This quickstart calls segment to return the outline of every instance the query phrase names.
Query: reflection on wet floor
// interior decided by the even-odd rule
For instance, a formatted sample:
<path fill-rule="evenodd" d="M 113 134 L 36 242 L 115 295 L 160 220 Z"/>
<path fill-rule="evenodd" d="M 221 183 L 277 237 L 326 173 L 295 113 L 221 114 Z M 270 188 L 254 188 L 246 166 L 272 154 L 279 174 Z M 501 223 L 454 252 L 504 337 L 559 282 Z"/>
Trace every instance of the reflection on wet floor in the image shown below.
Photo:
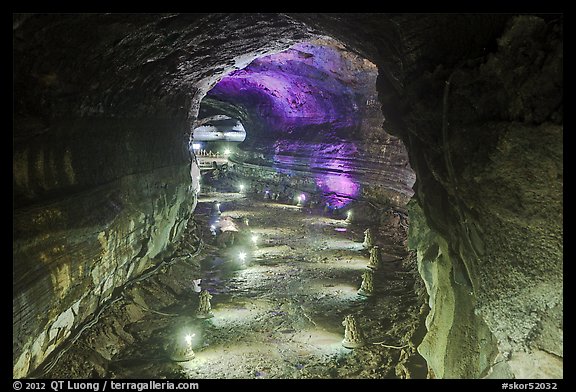
<path fill-rule="evenodd" d="M 374 274 L 375 285 L 373 297 L 358 296 L 363 274 L 369 262 L 369 252 L 362 247 L 364 229 L 292 206 L 251 200 L 240 194 L 214 194 L 200 200 L 194 217 L 205 229 L 207 247 L 198 257 L 201 274 L 198 290 L 191 290 L 172 310 L 178 317 L 163 317 L 159 314 L 152 314 L 146 319 L 157 331 L 140 336 L 150 336 L 119 355 L 112 371 L 116 377 L 140 377 L 142 368 L 151 368 L 144 358 L 155 363 L 154 377 L 185 378 L 395 378 L 395 366 L 401 351 L 374 344 L 353 350 L 342 347 L 344 329 L 342 322 L 346 314 L 355 314 L 369 342 L 387 342 L 392 346 L 407 347 L 406 337 L 417 327 L 418 309 L 413 283 L 398 262 L 406 253 L 385 255 L 383 268 Z M 165 343 L 172 335 L 193 337 L 194 358 L 188 361 L 174 362 L 166 360 Z M 211 318 L 199 319 L 195 317 L 200 289 L 211 293 Z M 239 228 L 223 243 L 218 244 L 219 236 L 225 236 L 225 231 L 215 232 L 211 227 L 227 216 Z M 425 377 L 426 371 L 421 363 L 413 372 L 413 377 Z M 214 208 L 214 201 L 219 201 L 220 214 Z"/>

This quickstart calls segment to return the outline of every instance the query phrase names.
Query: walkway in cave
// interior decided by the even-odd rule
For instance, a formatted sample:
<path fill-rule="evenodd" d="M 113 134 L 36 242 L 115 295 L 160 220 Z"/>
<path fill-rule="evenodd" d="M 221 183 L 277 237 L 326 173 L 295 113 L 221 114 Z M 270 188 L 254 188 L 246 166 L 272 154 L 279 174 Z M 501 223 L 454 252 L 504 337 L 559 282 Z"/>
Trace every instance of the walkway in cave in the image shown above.
<path fill-rule="evenodd" d="M 426 368 L 420 356 L 415 353 L 405 364 L 407 368 L 395 366 L 415 350 L 409 346 L 409 339 L 422 322 L 412 274 L 404 266 L 408 254 L 384 232 L 378 232 L 377 243 L 383 247 L 383 267 L 375 276 L 375 296 L 365 297 L 356 294 L 370 258 L 368 252 L 361 245 L 365 228 L 323 215 L 321 211 L 256 199 L 251 195 L 236 193 L 215 193 L 202 195 L 193 217 L 202 231 L 206 241 L 202 253 L 196 257 L 200 262 L 201 287 L 212 294 L 212 319 L 197 319 L 195 315 L 199 295 L 191 286 L 178 303 L 153 313 L 126 329 L 137 340 L 115 357 L 108 376 L 123 378 L 308 378 L 395 378 L 406 369 L 416 378 L 426 378 Z M 195 359 L 185 362 L 170 362 L 163 351 L 168 340 L 189 333 L 193 335 Z M 352 350 L 342 347 L 344 328 L 341 323 L 347 314 L 354 314 L 361 326 L 369 344 L 363 348 Z M 219 239 L 210 233 L 210 226 L 217 218 L 233 220 L 239 229 L 232 245 L 224 247 Z M 220 202 L 221 216 L 214 214 L 214 201 Z M 245 263 L 238 259 L 239 252 L 246 252 Z M 182 268 L 172 277 L 182 279 Z M 258 237 L 256 246 L 251 242 L 254 235 Z M 191 271 L 189 282 L 195 277 Z M 404 348 L 386 347 L 381 344 Z"/>

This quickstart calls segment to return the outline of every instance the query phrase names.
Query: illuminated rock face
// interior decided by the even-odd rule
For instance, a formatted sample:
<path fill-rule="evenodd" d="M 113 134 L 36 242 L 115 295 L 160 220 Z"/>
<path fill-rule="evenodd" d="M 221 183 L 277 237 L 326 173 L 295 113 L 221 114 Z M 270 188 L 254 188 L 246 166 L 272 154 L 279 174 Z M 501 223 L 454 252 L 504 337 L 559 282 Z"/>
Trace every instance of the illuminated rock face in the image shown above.
<path fill-rule="evenodd" d="M 399 140 L 386 134 L 382 127 L 383 119 L 377 100 L 376 84 L 377 70 L 373 63 L 346 49 L 336 41 L 325 38 L 310 42 L 297 44 L 284 51 L 256 59 L 245 68 L 231 73 L 221 80 L 207 95 L 207 106 L 211 106 L 217 100 L 236 107 L 236 113 L 244 113 L 243 120 L 249 129 L 247 141 L 239 147 L 247 151 L 256 151 L 281 173 L 311 177 L 332 207 L 341 208 L 360 196 L 365 185 L 379 183 L 404 203 L 412 194 L 414 176 L 407 162 L 407 153 Z M 376 136 L 386 143 L 377 143 L 382 150 L 375 151 L 373 140 Z"/>
<path fill-rule="evenodd" d="M 353 199 L 359 196 L 363 174 L 361 166 L 351 158 L 358 154 L 358 149 L 354 143 L 349 141 L 342 141 L 332 144 L 307 141 L 276 139 L 273 145 L 274 151 L 268 158 L 277 172 L 293 175 L 297 173 L 308 174 L 320 190 L 325 193 L 327 201 L 334 207 L 340 208 L 347 204 Z"/>
<path fill-rule="evenodd" d="M 292 138 L 306 137 L 310 132 L 316 133 L 321 129 L 323 137 L 342 134 L 360 127 L 362 113 L 361 108 L 366 107 L 366 101 L 374 98 L 376 67 L 367 61 L 330 43 L 322 44 L 300 43 L 285 51 L 256 59 L 245 68 L 231 73 L 224 78 L 208 93 L 208 97 L 219 98 L 227 101 L 238 102 L 247 107 L 254 107 L 255 114 L 262 121 L 259 125 L 263 132 L 284 133 L 290 134 Z M 369 79 L 372 83 L 372 96 L 366 96 L 365 86 L 357 87 L 366 83 Z M 320 128 L 311 127 L 316 125 Z"/>

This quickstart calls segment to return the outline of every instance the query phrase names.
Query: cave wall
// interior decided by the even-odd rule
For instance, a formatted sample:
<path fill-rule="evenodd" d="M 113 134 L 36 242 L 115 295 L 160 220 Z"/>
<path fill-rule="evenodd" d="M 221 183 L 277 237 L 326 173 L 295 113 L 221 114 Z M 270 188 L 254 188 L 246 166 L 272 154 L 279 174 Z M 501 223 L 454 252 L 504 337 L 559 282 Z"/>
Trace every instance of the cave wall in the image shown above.
<path fill-rule="evenodd" d="M 115 289 L 141 273 L 169 251 L 172 243 L 180 234 L 195 204 L 196 196 L 191 180 L 189 159 L 185 154 L 166 156 L 161 151 L 169 151 L 176 143 L 174 129 L 183 129 L 187 123 L 184 119 L 171 121 L 154 119 L 115 120 L 96 118 L 89 121 L 82 119 L 53 121 L 50 131 L 37 135 L 31 143 L 17 143 L 14 149 L 14 203 L 23 205 L 14 211 L 13 274 L 13 318 L 15 377 L 22 376 L 37 366 L 82 323 L 88 321 L 100 306 L 112 297 Z"/>
<path fill-rule="evenodd" d="M 65 14 L 15 14 L 13 18 L 14 87 L 14 135 L 13 170 L 14 219 L 13 264 L 13 377 L 31 375 L 55 349 L 72 336 L 126 283 L 171 254 L 195 206 L 198 186 L 190 175 L 198 169 L 188 150 L 188 137 L 201 100 L 206 92 L 224 73 L 245 65 L 258 55 L 281 50 L 307 34 L 306 30 L 276 15 L 170 14 Z M 229 39 L 230 30 L 240 34 L 243 39 Z M 269 41 L 262 40 L 262 34 L 271 37 Z"/>
<path fill-rule="evenodd" d="M 342 40 L 379 66 L 378 91 L 385 119 L 384 130 L 404 140 L 417 179 L 414 198 L 420 207 L 411 209 L 414 221 L 420 221 L 423 213 L 426 221 L 412 231 L 410 242 L 418 254 L 421 272 L 429 290 L 432 308 L 428 322 L 429 331 L 419 350 L 431 365 L 431 376 L 456 378 L 481 377 L 562 377 L 562 301 L 563 211 L 562 22 L 561 15 L 367 15 L 313 14 L 298 17 Z M 466 348 L 461 352 L 449 351 L 459 344 Z"/>
<path fill-rule="evenodd" d="M 498 355 L 497 342 L 484 320 L 475 313 L 476 300 L 469 286 L 462 283 L 465 272 L 461 270 L 461 265 L 455 263 L 450 247 L 445 238 L 429 227 L 424 214 L 417 201 L 413 199 L 409 204 L 409 212 L 410 222 L 408 247 L 416 251 L 419 271 L 428 292 L 428 303 L 430 310 L 426 319 L 427 334 L 417 349 L 427 362 L 429 367 L 429 378 L 475 378 L 485 376 Z"/>
<path fill-rule="evenodd" d="M 473 299 L 473 313 L 482 319 L 474 333 L 484 336 L 486 324 L 497 342 L 501 357 L 510 369 L 501 364 L 497 376 L 514 375 L 521 378 L 562 377 L 562 324 L 557 311 L 563 307 L 563 227 L 562 175 L 563 170 L 562 85 L 562 59 L 561 24 L 546 24 L 542 18 L 525 16 L 512 19 L 497 42 L 496 51 L 478 61 L 445 71 L 438 68 L 429 77 L 442 93 L 442 117 L 436 116 L 436 123 L 442 132 L 437 152 L 414 146 L 422 143 L 410 141 L 418 178 L 417 191 L 430 225 L 440 236 L 436 242 L 452 270 L 452 274 L 432 281 L 432 287 L 451 282 L 455 298 L 466 298 L 459 291 L 469 291 Z M 425 357 L 437 360 L 442 343 L 430 334 L 420 348 Z M 440 373 L 446 376 L 483 375 L 494 370 L 488 367 L 474 372 Z M 432 253 L 430 259 L 422 258 L 422 269 L 438 261 Z M 415 121 L 410 127 L 418 127 L 420 114 L 414 113 Z M 462 304 L 460 315 L 472 308 L 469 304 Z M 491 350 L 490 345 L 480 345 L 479 352 Z M 442 361 L 446 367 L 451 356 L 447 355 Z"/>
<path fill-rule="evenodd" d="M 430 291 L 432 309 L 428 322 L 429 332 L 420 348 L 436 377 L 562 377 L 562 290 L 563 222 L 562 180 L 563 176 L 562 63 L 562 18 L 557 16 L 512 16 L 494 15 L 483 18 L 477 15 L 451 16 L 434 15 L 420 18 L 400 16 L 377 51 L 364 34 L 378 30 L 370 27 L 352 32 L 352 23 L 343 25 L 339 34 L 355 34 L 368 55 L 376 57 L 389 45 L 392 55 L 386 60 L 374 60 L 380 67 L 378 86 L 387 131 L 402 138 L 409 152 L 410 163 L 416 174 L 415 197 L 426 218 L 426 229 L 413 229 L 411 236 L 412 247 L 418 250 L 420 269 Z M 493 341 L 498 348 L 497 367 L 488 366 L 495 354 Z M 317 24 L 330 25 L 339 15 L 331 15 Z M 412 208 L 413 219 L 418 222 L 418 208 Z M 460 346 L 466 348 L 460 352 L 449 351 Z M 399 38 L 393 45 L 389 37 Z M 450 42 L 446 30 L 452 30 Z"/>

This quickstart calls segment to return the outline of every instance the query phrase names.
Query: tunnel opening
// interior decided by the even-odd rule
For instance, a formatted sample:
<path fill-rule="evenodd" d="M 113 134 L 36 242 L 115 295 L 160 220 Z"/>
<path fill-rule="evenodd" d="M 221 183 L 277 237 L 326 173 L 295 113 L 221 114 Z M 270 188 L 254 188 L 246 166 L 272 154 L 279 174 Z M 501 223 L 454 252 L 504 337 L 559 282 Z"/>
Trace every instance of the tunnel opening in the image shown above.
<path fill-rule="evenodd" d="M 403 142 L 382 130 L 384 118 L 380 109 L 376 87 L 377 67 L 367 59 L 347 49 L 335 39 L 324 37 L 312 41 L 298 43 L 281 52 L 257 58 L 243 68 L 227 74 L 207 93 L 200 106 L 197 124 L 202 124 L 217 116 L 236 118 L 249 128 L 245 142 L 236 148 L 222 147 L 220 153 L 229 152 L 223 162 L 246 175 L 257 167 L 267 179 L 259 184 L 260 192 L 271 192 L 274 197 L 296 200 L 300 193 L 321 197 L 316 201 L 329 209 L 346 213 L 347 206 L 370 193 L 387 192 L 389 206 L 403 208 L 413 194 L 412 188 L 416 177 L 409 165 Z M 302 189 L 293 191 L 291 196 L 279 195 L 279 190 L 270 187 L 278 188 L 280 175 L 296 178 L 303 183 Z M 211 169 L 216 167 L 205 159 L 200 159 L 201 166 Z M 379 183 L 380 190 L 372 190 L 373 183 Z"/>
<path fill-rule="evenodd" d="M 143 319 L 146 325 L 131 323 L 122 327 L 130 338 L 123 349 L 90 366 L 95 375 L 118 378 L 148 377 L 207 378 L 426 378 L 426 361 L 416 352 L 426 312 L 423 285 L 418 286 L 416 263 L 407 248 L 408 221 L 406 207 L 415 178 L 402 142 L 382 129 L 383 116 L 377 102 L 376 80 L 378 72 L 374 64 L 346 49 L 340 42 L 325 37 L 314 42 L 303 42 L 281 52 L 257 58 L 245 67 L 225 75 L 202 99 L 188 145 L 200 172 L 193 167 L 193 188 L 198 190 L 198 201 L 184 235 L 204 247 L 194 260 L 182 254 L 193 250 L 189 241 L 177 252 L 181 265 L 168 264 L 156 282 L 142 282 L 138 288 L 123 291 L 122 300 L 129 309 L 147 313 Z M 351 313 L 366 330 L 366 348 L 358 355 L 342 343 L 343 319 Z M 77 352 L 49 362 L 45 376 L 56 377 L 68 369 Z M 374 137 L 387 140 L 379 151 L 371 150 Z M 392 317 L 382 317 L 384 309 L 394 309 Z M 269 295 L 270 285 L 276 285 L 277 295 Z M 105 320 L 95 331 L 111 323 Z"/>
<path fill-rule="evenodd" d="M 281 361 L 295 367 L 254 359 L 270 350 L 270 345 L 247 349 L 241 341 L 232 346 L 225 338 L 212 336 L 213 348 L 199 348 L 219 374 L 229 377 L 283 378 L 332 377 L 387 378 L 404 377 L 426 378 L 427 372 L 425 361 L 414 349 L 422 339 L 425 313 L 423 286 L 415 293 L 416 280 L 407 279 L 394 282 L 384 276 L 416 273 L 416 265 L 406 249 L 408 222 L 405 205 L 410 198 L 415 176 L 409 166 L 402 142 L 382 131 L 383 118 L 376 97 L 377 68 L 371 62 L 345 49 L 341 43 L 325 37 L 315 42 L 301 42 L 282 52 L 257 58 L 245 67 L 223 77 L 206 95 L 200 106 L 197 124 L 204 124 L 214 118 L 239 118 L 247 125 L 246 142 L 221 153 L 225 159 L 219 165 L 210 157 L 218 154 L 211 151 L 200 154 L 200 168 L 204 167 L 198 209 L 202 227 L 211 231 L 205 240 L 220 250 L 202 260 L 202 287 L 219 301 L 219 310 L 212 311 L 210 324 L 237 329 L 248 339 L 270 342 L 279 350 Z M 382 296 L 405 297 L 396 314 L 410 313 L 406 320 L 384 320 L 376 314 L 390 305 L 367 299 L 374 313 L 363 315 L 362 320 L 370 319 L 370 343 L 383 350 L 370 350 L 365 362 L 373 362 L 365 368 L 352 365 L 355 360 L 341 343 L 338 331 L 346 312 L 359 312 L 363 298 L 372 296 L 371 288 L 359 289 L 364 268 L 359 260 L 385 259 L 387 272 L 375 274 L 376 286 L 391 286 L 378 293 Z M 362 139 L 383 138 L 387 140 L 380 156 L 370 157 L 367 148 L 371 141 Z M 268 334 L 246 333 L 243 320 L 230 309 L 237 309 Z M 271 275 L 288 281 L 278 287 L 278 297 L 266 295 Z M 302 348 L 305 333 L 309 344 L 307 359 L 292 356 L 289 351 Z M 207 376 L 206 370 L 190 362 L 184 367 L 188 374 Z M 391 340 L 404 342 L 392 345 L 376 342 L 373 334 L 386 335 Z M 241 355 L 245 364 L 234 371 L 226 371 Z M 366 244 L 365 236 L 374 231 L 375 243 Z M 274 316 L 271 324 L 262 321 L 262 313 Z M 325 266 L 320 269 L 300 267 L 319 262 Z M 330 252 L 337 252 L 336 260 L 346 259 L 343 266 L 330 260 L 335 255 Z M 381 185 L 378 190 L 367 191 L 375 180 Z M 303 281 L 310 282 L 312 290 L 303 290 Z M 210 357 L 216 355 L 221 359 L 217 366 Z M 325 254 L 319 258 L 311 256 L 315 251 Z M 368 267 L 365 279 L 373 278 Z M 315 305 L 328 297 L 328 304 Z M 258 291 L 258 301 L 251 297 Z M 202 164 L 203 158 L 213 163 Z M 342 365 L 340 371 L 334 360 Z"/>

